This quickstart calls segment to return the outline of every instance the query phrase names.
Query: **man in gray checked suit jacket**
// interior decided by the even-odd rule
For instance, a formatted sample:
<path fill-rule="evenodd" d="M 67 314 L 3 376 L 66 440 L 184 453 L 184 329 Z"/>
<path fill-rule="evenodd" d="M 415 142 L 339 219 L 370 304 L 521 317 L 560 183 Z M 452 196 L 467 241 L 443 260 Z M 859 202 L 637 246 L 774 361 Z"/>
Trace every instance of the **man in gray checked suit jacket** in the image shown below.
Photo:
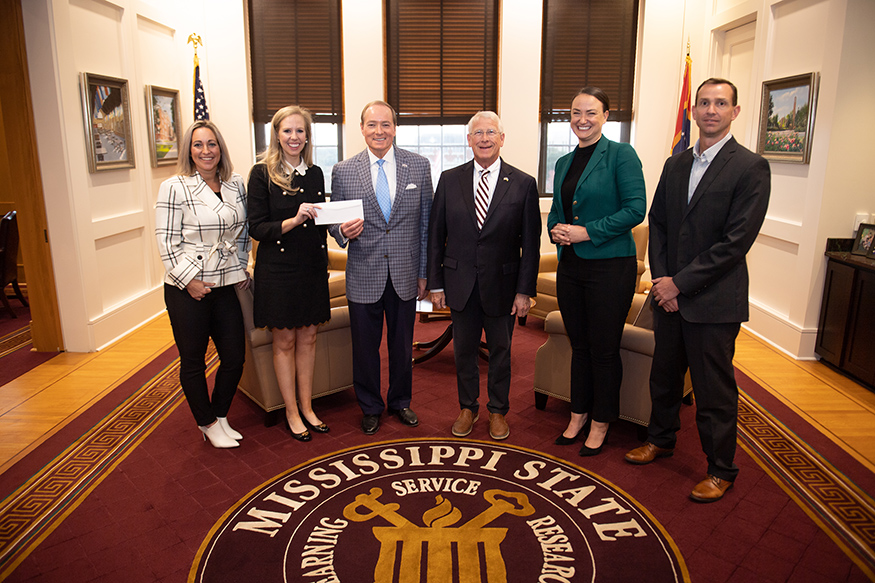
<path fill-rule="evenodd" d="M 385 102 L 375 100 L 364 107 L 361 118 L 361 128 L 368 149 L 335 165 L 332 174 L 332 201 L 362 199 L 364 218 L 329 227 L 329 231 L 342 247 L 348 246 L 346 269 L 346 289 L 352 334 L 354 387 L 363 415 L 361 426 L 365 434 L 372 435 L 379 429 L 380 417 L 386 406 L 406 426 L 417 426 L 419 420 L 410 407 L 412 388 L 412 350 L 416 300 L 426 297 L 426 249 L 429 218 L 433 192 L 429 160 L 419 155 L 393 146 L 397 120 L 395 110 Z M 381 395 L 381 365 L 379 352 L 384 314 L 386 319 L 389 360 L 389 385 L 385 405 Z"/>

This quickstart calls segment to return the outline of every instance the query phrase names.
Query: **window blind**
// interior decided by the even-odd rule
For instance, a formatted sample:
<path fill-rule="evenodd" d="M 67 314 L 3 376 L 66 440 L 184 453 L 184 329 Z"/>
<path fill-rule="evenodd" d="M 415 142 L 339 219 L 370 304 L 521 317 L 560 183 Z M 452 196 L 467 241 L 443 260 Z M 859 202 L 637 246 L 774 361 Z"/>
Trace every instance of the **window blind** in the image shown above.
<path fill-rule="evenodd" d="M 569 120 L 571 102 L 579 90 L 587 85 L 602 88 L 608 95 L 611 102 L 610 121 L 631 121 L 638 18 L 638 0 L 544 0 L 542 71 L 541 121 L 545 123 Z"/>
<path fill-rule="evenodd" d="M 498 0 L 386 0 L 387 100 L 399 113 L 399 124 L 445 124 L 466 123 L 475 112 L 482 110 L 495 111 L 497 102 Z"/>

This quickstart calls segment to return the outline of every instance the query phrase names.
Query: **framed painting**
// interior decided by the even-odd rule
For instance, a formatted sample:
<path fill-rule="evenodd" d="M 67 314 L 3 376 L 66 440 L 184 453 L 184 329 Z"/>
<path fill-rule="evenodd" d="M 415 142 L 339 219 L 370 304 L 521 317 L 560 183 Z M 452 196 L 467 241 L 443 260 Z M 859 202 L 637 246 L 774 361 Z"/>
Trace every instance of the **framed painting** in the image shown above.
<path fill-rule="evenodd" d="M 851 253 L 855 255 L 867 255 L 872 258 L 873 249 L 875 246 L 875 225 L 865 223 L 861 223 L 858 229 L 856 237 L 852 248 Z"/>
<path fill-rule="evenodd" d="M 155 167 L 177 164 L 179 155 L 180 121 L 180 113 L 179 94 L 178 90 L 164 88 L 156 86 L 148 85 L 145 88 L 146 94 L 147 116 L 149 123 L 150 151 L 151 165 Z"/>
<path fill-rule="evenodd" d="M 93 173 L 101 171 L 135 167 L 127 80 L 82 72 L 80 80 L 84 117 L 89 171 Z"/>
<path fill-rule="evenodd" d="M 768 159 L 783 162 L 808 164 L 810 156 L 814 125 L 819 76 L 817 72 L 763 82 L 763 88 L 757 152 Z"/>

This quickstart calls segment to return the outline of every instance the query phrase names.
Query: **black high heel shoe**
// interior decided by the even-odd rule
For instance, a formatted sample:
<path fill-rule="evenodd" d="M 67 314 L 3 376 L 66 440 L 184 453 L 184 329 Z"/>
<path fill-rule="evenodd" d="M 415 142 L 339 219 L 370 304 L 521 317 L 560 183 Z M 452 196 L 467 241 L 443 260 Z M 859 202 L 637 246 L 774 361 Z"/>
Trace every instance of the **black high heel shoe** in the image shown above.
<path fill-rule="evenodd" d="M 329 432 L 330 430 L 329 426 L 323 422 L 317 425 L 315 425 L 310 422 L 302 415 L 301 418 L 305 425 L 311 430 L 317 433 L 323 434 Z"/>
<path fill-rule="evenodd" d="M 589 432 L 591 420 L 588 418 L 575 436 L 571 438 L 566 437 L 562 433 L 554 442 L 555 445 L 564 446 L 570 445 L 577 441 L 578 439 L 583 438 L 585 439 Z"/>
<path fill-rule="evenodd" d="M 604 437 L 601 444 L 596 448 L 590 448 L 584 443 L 579 452 L 579 455 L 583 457 L 589 457 L 597 455 L 601 452 L 608 439 L 608 434 L 610 430 L 610 425 L 605 433 Z"/>
<path fill-rule="evenodd" d="M 288 428 L 291 435 L 295 440 L 302 442 L 308 442 L 312 440 L 312 436 L 309 430 L 306 430 L 300 433 L 296 433 L 292 430 L 287 418 L 286 419 L 286 427 Z"/>

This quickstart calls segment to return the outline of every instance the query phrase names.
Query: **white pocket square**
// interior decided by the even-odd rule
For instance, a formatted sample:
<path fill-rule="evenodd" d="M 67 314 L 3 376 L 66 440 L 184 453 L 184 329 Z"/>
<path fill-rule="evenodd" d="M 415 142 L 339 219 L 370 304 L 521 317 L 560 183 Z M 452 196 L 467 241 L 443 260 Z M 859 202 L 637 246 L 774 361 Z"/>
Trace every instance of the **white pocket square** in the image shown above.
<path fill-rule="evenodd" d="M 417 185 L 412 183 L 409 183 L 405 188 L 405 190 L 408 190 L 417 188 Z"/>

